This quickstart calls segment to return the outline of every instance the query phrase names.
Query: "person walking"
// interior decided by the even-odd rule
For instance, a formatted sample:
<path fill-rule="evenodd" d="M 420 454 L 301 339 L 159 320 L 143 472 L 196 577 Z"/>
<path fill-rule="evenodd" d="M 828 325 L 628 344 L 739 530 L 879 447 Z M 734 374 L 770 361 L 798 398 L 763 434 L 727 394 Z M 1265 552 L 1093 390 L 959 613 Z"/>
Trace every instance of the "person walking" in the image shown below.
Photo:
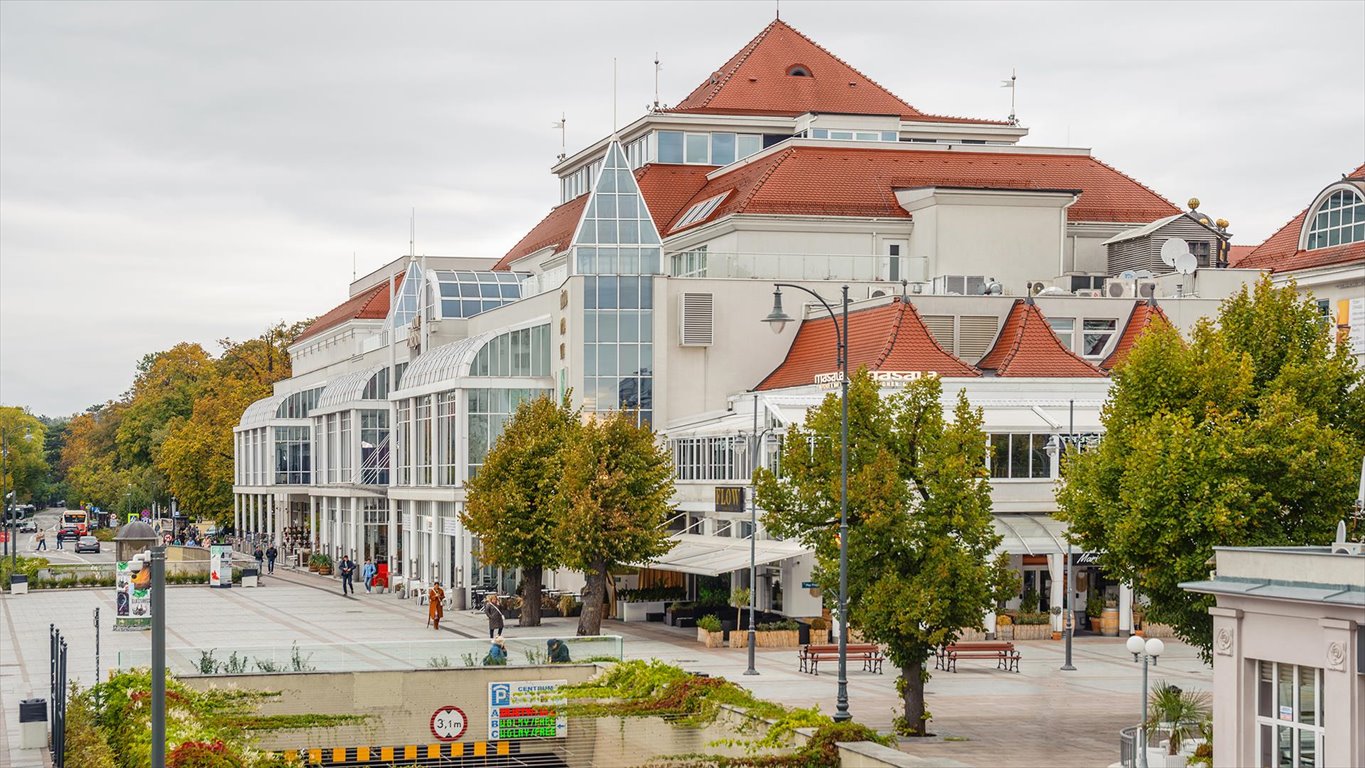
<path fill-rule="evenodd" d="M 279 552 L 273 543 L 265 550 L 265 556 L 267 561 L 268 573 L 273 574 L 276 560 Z"/>
<path fill-rule="evenodd" d="M 264 572 L 263 562 L 265 557 L 263 549 L 258 545 L 254 548 L 253 557 L 257 564 L 257 570 L 258 574 L 263 574 Z M 194 541 L 191 535 L 187 546 L 194 546 Z"/>
<path fill-rule="evenodd" d="M 484 604 L 483 611 L 487 617 L 489 626 L 489 633 L 490 639 L 498 638 L 501 634 L 504 628 L 504 616 L 498 604 L 498 596 L 495 594 L 489 594 L 486 599 Z"/>
<path fill-rule="evenodd" d="M 58 528 L 54 536 L 56 541 L 56 550 L 63 550 L 63 542 L 62 529 Z"/>
<path fill-rule="evenodd" d="M 355 564 L 350 559 L 348 555 L 343 555 L 339 568 L 339 572 L 342 582 L 343 595 L 350 594 L 354 595 L 353 578 L 356 568 Z"/>
<path fill-rule="evenodd" d="M 47 549 L 44 530 L 40 528 L 35 534 L 34 539 L 36 543 L 35 546 L 35 551 L 42 551 Z"/>
<path fill-rule="evenodd" d="M 504 638 L 500 635 L 491 638 L 490 648 L 483 661 L 483 665 L 488 666 L 503 666 L 507 665 L 507 653 Z"/>
<path fill-rule="evenodd" d="M 367 558 L 365 562 L 361 568 L 360 573 L 364 587 L 368 593 L 370 592 L 377 572 L 377 568 L 370 558 Z"/>
<path fill-rule="evenodd" d="M 446 594 L 440 584 L 439 580 L 435 580 L 428 591 L 429 617 L 429 623 L 435 630 L 439 630 L 439 623 L 444 614 L 444 607 L 443 602 Z M 367 561 L 367 566 L 371 565 Z"/>

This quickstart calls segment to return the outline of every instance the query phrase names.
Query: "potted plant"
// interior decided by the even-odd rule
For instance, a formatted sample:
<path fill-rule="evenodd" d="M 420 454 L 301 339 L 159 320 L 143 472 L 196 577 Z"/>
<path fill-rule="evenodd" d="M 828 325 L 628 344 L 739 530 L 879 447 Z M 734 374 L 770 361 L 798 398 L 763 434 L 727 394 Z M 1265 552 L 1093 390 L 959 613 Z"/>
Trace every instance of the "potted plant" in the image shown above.
<path fill-rule="evenodd" d="M 1040 640 L 1045 639 L 1049 636 L 1050 628 L 1050 622 L 1048 613 L 1038 611 L 1028 612 L 1020 611 L 1014 620 L 1013 627 L 1013 640 Z"/>
<path fill-rule="evenodd" d="M 1063 630 L 1053 630 L 1051 633 L 1051 640 L 1056 641 L 1062 639 L 1063 634 Z M 1050 613 L 1054 616 L 1061 616 L 1062 612 L 1062 606 L 1051 606 Z"/>
<path fill-rule="evenodd" d="M 736 608 L 736 617 L 734 627 L 737 630 L 744 628 L 742 620 L 742 616 L 744 609 L 749 605 L 751 593 L 748 588 L 736 588 L 731 592 L 730 601 L 730 605 Z"/>
<path fill-rule="evenodd" d="M 757 647 L 797 647 L 799 643 L 799 633 L 797 623 L 793 620 L 783 620 L 781 621 L 755 624 L 755 643 Z"/>
<path fill-rule="evenodd" d="M 1095 590 L 1091 590 L 1087 598 L 1086 605 L 1086 613 L 1091 631 L 1099 632 L 1101 619 L 1104 607 L 1104 601 L 1102 596 Z"/>
<path fill-rule="evenodd" d="M 724 647 L 724 633 L 720 619 L 714 614 L 709 614 L 697 620 L 697 633 L 698 641 L 702 643 L 708 648 Z"/>
<path fill-rule="evenodd" d="M 817 644 L 824 644 L 829 642 L 829 628 L 828 623 L 822 616 L 818 616 L 811 619 L 809 623 L 810 633 L 809 642 Z"/>
<path fill-rule="evenodd" d="M 997 614 L 995 632 L 997 640 L 1014 640 L 1014 619 L 1010 614 Z"/>
<path fill-rule="evenodd" d="M 331 575 L 332 571 L 332 560 L 328 555 L 319 553 L 313 555 L 310 559 L 310 570 L 314 570 L 313 566 L 316 565 L 315 571 L 321 575 Z"/>
<path fill-rule="evenodd" d="M 1149 732 L 1167 732 L 1168 741 L 1165 765 L 1169 768 L 1184 765 L 1185 761 L 1178 759 L 1185 741 L 1198 737 L 1204 733 L 1204 727 L 1211 717 L 1211 698 L 1208 692 L 1199 690 L 1183 690 L 1177 686 L 1158 681 L 1149 692 L 1149 717 L 1146 725 Z"/>

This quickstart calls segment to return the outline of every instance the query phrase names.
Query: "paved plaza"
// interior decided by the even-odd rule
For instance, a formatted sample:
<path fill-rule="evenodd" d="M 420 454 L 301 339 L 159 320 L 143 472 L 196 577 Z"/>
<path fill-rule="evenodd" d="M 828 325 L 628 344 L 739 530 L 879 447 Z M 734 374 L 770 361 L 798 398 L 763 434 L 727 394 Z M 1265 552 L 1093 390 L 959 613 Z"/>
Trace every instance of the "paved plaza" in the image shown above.
<path fill-rule="evenodd" d="M 933 738 L 902 741 L 900 749 L 924 757 L 947 757 L 975 766 L 1104 766 L 1118 760 L 1118 731 L 1139 719 L 1141 672 L 1116 638 L 1080 638 L 1075 643 L 1075 672 L 1060 672 L 1063 648 L 1059 641 L 1019 642 L 1023 657 L 1019 674 L 999 671 L 992 662 L 963 662 L 958 673 L 935 672 L 927 687 Z M 168 648 L 351 644 L 359 649 L 397 641 L 484 640 L 488 635 L 482 614 L 448 612 L 440 633 L 426 628 L 426 609 L 388 594 L 360 594 L 342 598 L 338 580 L 282 570 L 255 589 L 212 590 L 206 587 L 168 587 Z M 93 608 L 101 608 L 101 667 L 107 671 L 123 657 L 144 660 L 151 637 L 145 632 L 113 632 L 113 589 L 84 589 L 0 597 L 0 720 L 0 764 L 20 768 L 44 765 L 42 752 L 18 750 L 17 704 L 22 698 L 48 697 L 48 624 L 59 626 L 68 640 L 70 675 L 85 685 L 95 678 Z M 695 642 L 695 631 L 650 624 L 608 622 L 603 632 L 623 635 L 626 658 L 658 658 L 693 671 L 724 676 L 751 689 L 761 697 L 794 706 L 818 705 L 825 712 L 834 712 L 836 680 L 833 664 L 817 678 L 800 672 L 792 649 L 757 649 L 757 677 L 743 676 L 748 660 L 744 649 L 707 649 Z M 855 663 L 849 677 L 850 707 L 856 719 L 886 732 L 896 712 L 895 670 L 880 675 L 865 673 Z M 1191 647 L 1170 640 L 1153 677 L 1188 687 L 1211 689 L 1211 673 Z M 577 619 L 550 618 L 540 628 L 509 627 L 507 635 L 573 636 Z"/>

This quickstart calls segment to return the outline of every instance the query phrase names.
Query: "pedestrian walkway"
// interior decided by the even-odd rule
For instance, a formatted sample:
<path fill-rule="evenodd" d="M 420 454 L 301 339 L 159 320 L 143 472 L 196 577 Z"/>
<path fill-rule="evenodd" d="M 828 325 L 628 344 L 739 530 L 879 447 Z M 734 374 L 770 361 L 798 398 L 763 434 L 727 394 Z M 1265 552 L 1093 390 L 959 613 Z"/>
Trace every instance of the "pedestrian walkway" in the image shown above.
<path fill-rule="evenodd" d="M 963 664 L 958 674 L 935 671 L 926 688 L 933 738 L 902 742 L 901 749 L 923 757 L 944 757 L 979 766 L 1098 766 L 1118 760 L 1118 731 L 1139 719 L 1141 674 L 1118 638 L 1080 638 L 1075 643 L 1075 672 L 1061 673 L 1062 643 L 1047 641 L 1019 642 L 1023 657 L 1019 673 L 997 671 L 994 664 Z M 168 586 L 168 647 L 226 648 L 231 645 L 362 645 L 441 638 L 487 640 L 487 621 L 480 611 L 448 611 L 439 632 L 426 628 L 427 610 L 415 600 L 361 590 L 343 598 L 338 579 L 280 567 L 256 589 Z M 112 632 L 114 592 L 106 588 L 39 592 L 0 600 L 0 764 L 23 768 L 42 766 L 41 753 L 18 750 L 17 704 L 21 698 L 48 697 L 47 636 L 49 622 L 60 627 L 69 642 L 70 677 L 87 686 L 95 677 L 93 608 L 101 607 L 102 671 L 115 667 L 121 653 L 146 657 L 150 640 L 147 632 Z M 757 676 L 745 676 L 746 649 L 708 649 L 696 642 L 695 630 L 613 621 L 604 624 L 603 633 L 623 635 L 625 658 L 657 658 L 695 672 L 727 677 L 764 698 L 794 706 L 817 706 L 828 714 L 834 711 L 837 678 L 832 664 L 817 677 L 799 672 L 794 649 L 756 649 Z M 850 709 L 856 720 L 887 732 L 900 705 L 895 689 L 896 670 L 889 665 L 884 675 L 865 673 L 854 663 L 849 674 Z M 1170 640 L 1153 677 L 1189 688 L 1211 689 L 1211 674 L 1191 647 Z M 578 618 L 547 617 L 540 628 L 522 628 L 509 620 L 507 637 L 574 637 Z"/>

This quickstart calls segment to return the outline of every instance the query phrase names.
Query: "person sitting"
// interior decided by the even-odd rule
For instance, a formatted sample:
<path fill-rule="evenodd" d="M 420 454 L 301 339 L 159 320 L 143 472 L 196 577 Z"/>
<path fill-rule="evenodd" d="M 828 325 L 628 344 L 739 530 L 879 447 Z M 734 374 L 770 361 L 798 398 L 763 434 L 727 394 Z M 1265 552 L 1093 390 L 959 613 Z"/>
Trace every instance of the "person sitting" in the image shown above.
<path fill-rule="evenodd" d="M 488 666 L 505 666 L 508 662 L 507 652 L 504 639 L 501 635 L 493 637 L 491 642 L 489 651 L 483 660 L 483 665 Z"/>
<path fill-rule="evenodd" d="M 571 660 L 569 650 L 566 644 L 559 639 L 551 639 L 547 641 L 547 652 L 549 663 L 569 663 Z"/>

